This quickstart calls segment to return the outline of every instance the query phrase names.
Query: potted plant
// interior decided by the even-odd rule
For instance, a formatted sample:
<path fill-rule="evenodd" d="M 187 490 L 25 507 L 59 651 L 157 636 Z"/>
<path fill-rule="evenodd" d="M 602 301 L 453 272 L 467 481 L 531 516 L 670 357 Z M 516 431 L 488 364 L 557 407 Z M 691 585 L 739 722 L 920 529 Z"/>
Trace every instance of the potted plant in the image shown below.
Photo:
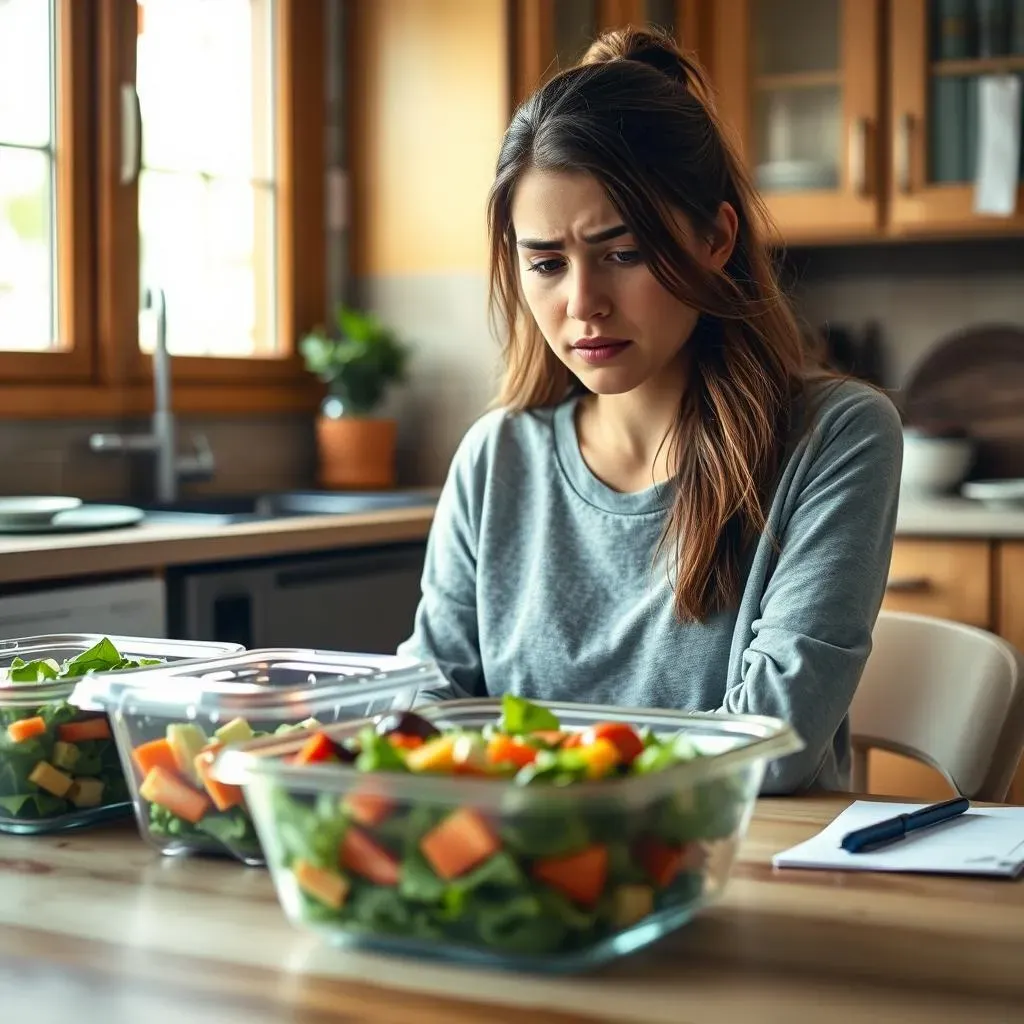
<path fill-rule="evenodd" d="M 388 387 L 405 379 L 409 349 L 373 315 L 340 305 L 335 312 L 337 335 L 330 336 L 319 326 L 300 340 L 299 350 L 307 368 L 328 386 L 317 422 L 318 469 L 320 485 L 332 489 L 385 489 L 394 486 L 397 424 L 394 419 L 373 415 L 383 401 Z"/>

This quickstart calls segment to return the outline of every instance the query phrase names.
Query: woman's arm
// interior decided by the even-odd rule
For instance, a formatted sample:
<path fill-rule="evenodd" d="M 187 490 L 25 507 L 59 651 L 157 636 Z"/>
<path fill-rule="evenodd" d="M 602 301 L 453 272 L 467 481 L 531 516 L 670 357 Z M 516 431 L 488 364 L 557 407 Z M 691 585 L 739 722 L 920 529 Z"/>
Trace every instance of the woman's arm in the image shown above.
<path fill-rule="evenodd" d="M 791 509 L 783 509 L 779 556 L 765 589 L 749 645 L 742 653 L 739 680 L 728 688 L 721 711 L 775 716 L 790 722 L 807 745 L 802 752 L 769 764 L 762 792 L 788 793 L 805 788 L 814 781 L 851 703 L 871 646 L 871 634 L 882 602 L 892 552 L 902 458 L 902 434 L 898 414 L 886 397 L 862 390 L 828 410 L 818 428 L 821 443 L 812 441 L 802 455 L 808 467 L 796 466 Z"/>
<path fill-rule="evenodd" d="M 451 686 L 443 695 L 448 698 L 486 696 L 486 691 L 479 649 L 476 595 L 478 522 L 484 467 L 479 436 L 482 431 L 479 423 L 466 436 L 455 455 L 439 499 L 429 536 L 421 584 L 422 592 L 411 637 L 399 646 L 397 654 L 434 660 Z"/>

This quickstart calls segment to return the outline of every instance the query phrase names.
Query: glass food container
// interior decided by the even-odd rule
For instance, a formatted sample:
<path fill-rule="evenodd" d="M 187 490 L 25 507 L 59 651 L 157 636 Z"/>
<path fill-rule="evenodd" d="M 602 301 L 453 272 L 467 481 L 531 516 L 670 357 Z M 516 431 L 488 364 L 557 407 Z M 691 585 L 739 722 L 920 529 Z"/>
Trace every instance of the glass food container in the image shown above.
<path fill-rule="evenodd" d="M 647 773 L 543 785 L 451 772 L 377 770 L 363 758 L 378 747 L 364 724 L 332 726 L 322 731 L 346 757 L 319 763 L 293 763 L 304 738 L 253 742 L 221 753 L 213 772 L 224 784 L 243 787 L 284 910 L 292 922 L 331 939 L 417 957 L 434 955 L 532 971 L 578 970 L 612 960 L 659 939 L 722 895 L 769 761 L 802 749 L 803 743 L 789 726 L 776 719 L 538 702 L 557 716 L 559 728 L 571 735 L 602 723 L 628 723 L 673 753 L 685 748 L 688 759 Z M 496 700 L 460 700 L 419 707 L 415 711 L 455 743 L 476 739 L 466 731 L 496 730 L 502 706 Z"/>
<path fill-rule="evenodd" d="M 220 749 L 256 738 L 286 733 L 409 707 L 425 691 L 443 691 L 447 684 L 434 665 L 408 658 L 293 649 L 254 650 L 192 668 L 168 668 L 135 687 L 129 675 L 85 682 L 86 699 L 108 708 L 114 736 L 142 836 L 163 854 L 230 854 L 248 865 L 262 865 L 265 860 L 241 789 L 214 780 L 209 769 Z"/>
<path fill-rule="evenodd" d="M 140 684 L 155 669 L 169 663 L 193 663 L 239 651 L 239 645 L 89 634 L 60 634 L 0 641 L 0 832 L 27 834 L 51 832 L 93 824 L 130 813 L 131 802 L 106 715 L 70 698 L 78 680 L 103 678 L 89 673 L 131 674 Z"/>

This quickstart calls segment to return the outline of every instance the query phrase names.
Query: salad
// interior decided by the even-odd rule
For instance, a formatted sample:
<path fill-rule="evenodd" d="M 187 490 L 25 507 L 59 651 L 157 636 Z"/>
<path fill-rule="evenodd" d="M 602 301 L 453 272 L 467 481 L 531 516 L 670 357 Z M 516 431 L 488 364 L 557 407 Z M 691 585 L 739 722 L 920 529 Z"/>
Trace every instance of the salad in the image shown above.
<path fill-rule="evenodd" d="M 550 799 L 554 792 L 583 783 L 651 775 L 704 756 L 685 734 L 662 735 L 619 721 L 596 723 L 584 729 L 566 729 L 551 710 L 506 694 L 498 721 L 480 728 L 440 728 L 413 711 L 383 715 L 341 743 L 316 730 L 290 758 L 289 781 L 252 787 L 282 897 L 292 915 L 315 926 L 436 943 L 446 941 L 499 955 L 541 955 L 582 950 L 653 917 L 688 915 L 713 883 L 706 867 L 716 842 L 734 842 L 752 796 L 746 771 L 675 789 L 661 787 L 639 802 L 614 785 L 595 796 L 593 787 L 575 803 Z M 402 775 L 457 775 L 505 783 L 493 799 L 457 804 L 403 798 Z M 393 788 L 376 773 L 372 790 L 353 779 L 343 796 L 328 792 L 304 793 L 293 768 L 322 770 L 332 764 L 348 765 L 350 771 L 396 774 Z"/>
<path fill-rule="evenodd" d="M 130 797 L 106 715 L 84 713 L 67 701 L 59 700 L 24 707 L 22 692 L 18 694 L 19 705 L 0 703 L 0 816 L 21 820 L 37 820 L 129 801 Z M 133 669 L 160 663 L 160 659 L 124 657 L 110 639 L 105 637 L 88 650 L 61 663 L 49 658 L 29 661 L 16 657 L 0 676 L 0 699 L 5 685 L 22 687 L 75 679 L 93 673 Z"/>
<path fill-rule="evenodd" d="M 240 787 L 219 783 L 209 772 L 217 753 L 228 745 L 320 725 L 313 719 L 295 725 L 283 724 L 273 733 L 254 729 L 245 718 L 238 717 L 220 727 L 209 737 L 196 722 L 167 724 L 164 736 L 139 744 L 132 749 L 131 758 L 140 779 L 138 790 L 150 835 L 159 841 L 168 840 L 173 845 L 206 852 L 229 852 L 248 862 L 262 862 L 262 852 Z"/>

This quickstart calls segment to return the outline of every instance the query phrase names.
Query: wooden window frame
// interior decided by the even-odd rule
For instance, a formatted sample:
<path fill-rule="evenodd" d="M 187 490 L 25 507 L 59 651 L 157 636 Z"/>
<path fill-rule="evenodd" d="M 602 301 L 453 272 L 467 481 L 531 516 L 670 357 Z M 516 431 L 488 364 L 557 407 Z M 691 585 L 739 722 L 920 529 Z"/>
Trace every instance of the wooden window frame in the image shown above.
<path fill-rule="evenodd" d="M 137 0 L 58 0 L 60 15 L 73 31 L 58 34 L 58 94 L 59 119 L 57 187 L 63 222 L 58 233 L 60 306 L 71 350 L 48 353 L 0 353 L 0 416 L 17 418 L 108 417 L 144 415 L 153 409 L 151 361 L 138 345 L 138 183 L 121 184 L 121 85 L 136 83 Z M 172 356 L 174 410 L 205 415 L 313 411 L 322 396 L 322 387 L 304 368 L 295 348 L 301 333 L 324 321 L 326 312 L 325 134 L 324 38 L 326 15 L 323 0 L 275 0 L 275 91 L 276 181 L 276 326 L 283 353 L 273 357 Z"/>
<path fill-rule="evenodd" d="M 39 383 L 90 381 L 94 371 L 93 284 L 90 272 L 92 236 L 92 192 L 94 180 L 89 150 L 89 119 L 93 103 L 92 80 L 93 25 L 86 6 L 67 0 L 56 0 L 56 22 L 54 96 L 57 112 L 55 140 L 55 208 L 59 210 L 54 264 L 56 269 L 57 331 L 62 346 L 48 351 L 0 351 L 0 380 Z"/>

